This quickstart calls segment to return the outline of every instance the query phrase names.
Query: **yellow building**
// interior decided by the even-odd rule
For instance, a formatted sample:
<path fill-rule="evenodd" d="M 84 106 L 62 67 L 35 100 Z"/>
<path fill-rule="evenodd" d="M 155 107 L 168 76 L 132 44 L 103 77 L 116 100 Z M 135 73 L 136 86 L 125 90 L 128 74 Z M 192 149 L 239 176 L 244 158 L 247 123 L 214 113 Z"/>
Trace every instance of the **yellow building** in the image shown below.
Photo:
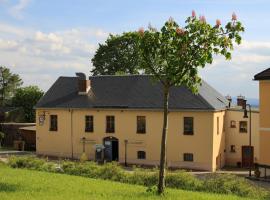
<path fill-rule="evenodd" d="M 132 164 L 153 165 L 159 165 L 161 136 L 163 119 L 162 108 L 162 85 L 152 81 L 151 76 L 143 75 L 119 76 L 93 76 L 87 80 L 84 74 L 77 74 L 78 77 L 60 77 L 36 105 L 37 127 L 37 154 L 78 159 L 84 151 L 90 160 L 97 160 L 118 161 L 122 163 Z M 224 166 L 226 161 L 226 146 L 225 121 L 229 121 L 226 117 L 229 102 L 213 88 L 203 81 L 198 94 L 194 95 L 186 87 L 173 87 L 170 92 L 169 109 L 169 122 L 167 148 L 167 166 L 172 167 L 214 171 Z M 242 142 L 234 144 L 240 146 Z M 232 157 L 231 162 L 235 162 Z"/>
<path fill-rule="evenodd" d="M 267 69 L 255 75 L 254 79 L 258 81 L 259 81 L 259 91 L 260 107 L 259 128 L 259 147 L 260 156 L 258 164 L 261 169 L 261 176 L 266 178 L 270 176 L 270 153 L 269 155 L 270 149 L 270 68 Z"/>

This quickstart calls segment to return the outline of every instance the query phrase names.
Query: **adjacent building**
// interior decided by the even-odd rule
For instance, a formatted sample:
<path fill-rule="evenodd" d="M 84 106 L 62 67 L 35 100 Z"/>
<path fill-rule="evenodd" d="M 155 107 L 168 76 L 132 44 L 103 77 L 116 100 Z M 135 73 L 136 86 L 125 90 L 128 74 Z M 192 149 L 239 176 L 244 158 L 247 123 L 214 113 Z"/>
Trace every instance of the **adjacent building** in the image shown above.
<path fill-rule="evenodd" d="M 37 154 L 78 159 L 84 151 L 90 160 L 104 159 L 108 161 L 117 161 L 128 164 L 159 165 L 161 136 L 163 119 L 162 108 L 163 103 L 162 84 L 154 82 L 151 76 L 145 75 L 113 76 L 92 76 L 88 79 L 82 74 L 77 74 L 77 77 L 60 77 L 36 105 L 37 124 L 36 129 L 36 148 Z M 235 165 L 243 162 L 242 156 L 243 146 L 248 145 L 247 122 L 243 120 L 243 111 L 241 106 L 232 108 L 229 101 L 203 80 L 197 94 L 192 94 L 186 87 L 172 87 L 170 91 L 169 108 L 169 122 L 167 148 L 167 166 L 172 167 L 214 171 L 222 167 L 226 164 Z M 254 142 L 255 158 L 258 159 L 257 142 Z M 258 110 L 252 113 L 258 118 Z"/>
<path fill-rule="evenodd" d="M 254 76 L 254 80 L 259 81 L 259 91 L 260 107 L 259 128 L 259 149 L 260 157 L 258 163 L 261 170 L 261 176 L 262 176 L 266 178 L 270 176 L 270 157 L 269 153 L 270 141 L 270 67 Z"/>

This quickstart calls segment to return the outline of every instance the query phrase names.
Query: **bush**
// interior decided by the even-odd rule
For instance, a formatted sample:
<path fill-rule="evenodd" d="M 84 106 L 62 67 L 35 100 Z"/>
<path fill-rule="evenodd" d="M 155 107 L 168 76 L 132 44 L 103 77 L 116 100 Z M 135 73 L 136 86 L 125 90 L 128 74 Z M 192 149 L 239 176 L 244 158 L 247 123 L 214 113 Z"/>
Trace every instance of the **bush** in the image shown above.
<path fill-rule="evenodd" d="M 166 179 L 166 186 L 173 188 L 180 188 L 186 190 L 197 190 L 202 187 L 202 181 L 195 177 L 193 175 L 182 170 L 174 173 L 168 173 Z"/>
<path fill-rule="evenodd" d="M 65 160 L 60 161 L 57 163 L 34 157 L 18 157 L 12 156 L 9 160 L 8 165 L 14 168 L 25 168 L 43 171 L 67 174 L 92 178 L 96 178 L 109 180 L 132 184 L 143 185 L 148 187 L 148 191 L 155 191 L 154 186 L 156 186 L 158 182 L 158 169 L 143 169 L 134 167 L 132 171 L 125 171 L 115 162 L 99 165 L 94 162 L 77 162 Z M 226 174 L 212 174 L 208 176 L 202 181 L 186 171 L 181 170 L 179 171 L 167 173 L 166 182 L 166 186 L 172 188 L 187 190 L 226 194 L 233 194 L 244 197 L 250 197 L 256 199 L 266 198 L 270 194 L 261 188 L 255 186 L 245 179 L 234 175 Z"/>
<path fill-rule="evenodd" d="M 205 191 L 218 193 L 227 194 L 233 194 L 244 197 L 261 198 L 266 197 L 268 194 L 264 189 L 257 187 L 247 180 L 245 178 L 230 174 L 216 174 L 214 173 L 206 178 L 203 182 L 203 185 L 202 190 Z"/>

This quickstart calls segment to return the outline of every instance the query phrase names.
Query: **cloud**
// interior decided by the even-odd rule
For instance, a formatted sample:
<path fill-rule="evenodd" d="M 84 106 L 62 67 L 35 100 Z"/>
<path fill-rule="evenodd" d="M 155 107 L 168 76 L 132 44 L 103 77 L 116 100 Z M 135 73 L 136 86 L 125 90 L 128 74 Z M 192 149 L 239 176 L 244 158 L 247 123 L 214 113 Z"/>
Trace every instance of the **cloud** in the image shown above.
<path fill-rule="evenodd" d="M 18 3 L 13 6 L 9 9 L 9 13 L 15 18 L 18 19 L 22 19 L 23 17 L 23 12 L 27 6 L 28 6 L 31 1 L 32 0 L 19 0 Z"/>
<path fill-rule="evenodd" d="M 0 58 L 1 62 L 0 64 L 11 68 L 14 73 L 19 73 L 26 85 L 34 84 L 40 86 L 43 90 L 47 90 L 59 76 L 74 76 L 75 72 L 80 71 L 89 75 L 91 68 L 91 64 L 90 60 L 94 53 L 99 43 L 104 41 L 108 35 L 108 33 L 100 29 L 84 28 L 75 28 L 66 30 L 62 30 L 50 32 L 45 32 L 38 30 L 34 30 L 30 28 L 22 28 L 0 23 L 0 27 L 5 27 L 5 32 L 0 32 Z"/>
<path fill-rule="evenodd" d="M 224 94 L 224 95 L 229 94 L 232 96 L 236 96 L 242 94 L 248 97 L 253 97 L 258 98 L 258 83 L 255 81 L 253 81 L 254 75 L 263 70 L 269 67 L 270 59 L 270 42 L 250 41 L 243 41 L 243 43 L 235 48 L 232 54 L 232 60 L 227 61 L 221 56 L 216 57 L 212 65 L 208 65 L 205 69 L 200 70 L 200 73 L 206 81 L 207 81 L 214 87 Z"/>

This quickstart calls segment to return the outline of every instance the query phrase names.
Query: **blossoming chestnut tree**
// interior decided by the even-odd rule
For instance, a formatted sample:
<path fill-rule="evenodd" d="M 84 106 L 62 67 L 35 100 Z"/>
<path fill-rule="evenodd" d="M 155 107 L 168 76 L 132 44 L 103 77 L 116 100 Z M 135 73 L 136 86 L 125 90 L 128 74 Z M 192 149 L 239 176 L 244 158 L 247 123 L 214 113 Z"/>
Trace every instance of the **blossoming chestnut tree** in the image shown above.
<path fill-rule="evenodd" d="M 158 193 L 163 194 L 165 186 L 166 152 L 166 144 L 167 140 L 169 99 L 170 89 L 173 86 L 185 86 L 190 89 L 193 93 L 197 93 L 201 82 L 198 72 L 199 68 L 204 68 L 208 64 L 212 64 L 214 54 L 222 55 L 227 59 L 231 59 L 231 53 L 234 45 L 242 43 L 240 33 L 244 31 L 244 27 L 242 26 L 241 22 L 237 20 L 237 15 L 233 13 L 231 21 L 227 22 L 225 26 L 222 26 L 221 20 L 216 20 L 216 24 L 214 25 L 207 23 L 205 16 L 197 17 L 195 11 L 193 11 L 191 16 L 186 19 L 184 27 L 180 27 L 171 17 L 159 31 L 154 28 L 150 27 L 147 30 L 139 29 L 138 34 L 138 41 L 141 59 L 140 68 L 147 74 L 152 74 L 155 80 L 161 82 L 163 86 L 164 99 L 163 110 L 163 128 L 161 141 L 160 164 L 158 189 Z"/>

